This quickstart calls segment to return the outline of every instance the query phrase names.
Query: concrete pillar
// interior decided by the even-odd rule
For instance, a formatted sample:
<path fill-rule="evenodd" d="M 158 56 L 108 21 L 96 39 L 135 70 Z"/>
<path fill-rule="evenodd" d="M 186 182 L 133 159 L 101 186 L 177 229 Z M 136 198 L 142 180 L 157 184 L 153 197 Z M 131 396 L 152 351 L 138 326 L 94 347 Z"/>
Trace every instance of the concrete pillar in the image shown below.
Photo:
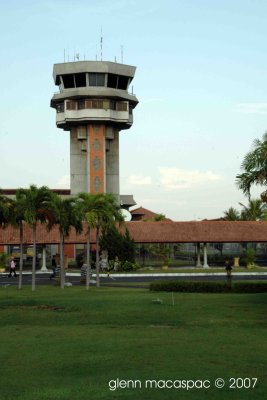
<path fill-rule="evenodd" d="M 71 194 L 75 195 L 81 192 L 89 192 L 89 174 L 88 170 L 90 166 L 89 165 L 89 158 L 88 145 L 89 141 L 86 139 L 82 140 L 78 138 L 78 128 L 75 127 L 71 129 L 70 136 L 70 182 Z"/>
<path fill-rule="evenodd" d="M 110 127 L 106 127 L 105 133 L 106 141 L 106 150 L 105 154 L 106 156 L 106 167 L 105 171 L 106 179 L 106 193 L 113 193 L 119 202 L 119 195 L 120 191 L 119 184 L 119 133 L 117 129 Z"/>
<path fill-rule="evenodd" d="M 203 254 L 204 258 L 203 268 L 209 268 L 207 257 L 207 243 L 204 243 L 203 252 L 205 253 Z"/>
<path fill-rule="evenodd" d="M 202 267 L 200 256 L 200 243 L 197 243 L 197 256 L 196 267 Z"/>
<path fill-rule="evenodd" d="M 46 265 L 46 245 L 43 245 L 42 250 L 42 264 L 41 271 L 48 271 Z"/>

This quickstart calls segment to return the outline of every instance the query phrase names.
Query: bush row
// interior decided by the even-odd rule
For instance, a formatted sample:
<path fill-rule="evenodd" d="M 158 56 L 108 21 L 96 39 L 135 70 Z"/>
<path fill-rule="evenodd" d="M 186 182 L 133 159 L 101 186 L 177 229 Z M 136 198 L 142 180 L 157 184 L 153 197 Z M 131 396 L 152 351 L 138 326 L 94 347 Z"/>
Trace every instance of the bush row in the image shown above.
<path fill-rule="evenodd" d="M 186 281 L 155 281 L 150 284 L 150 290 L 153 291 L 180 292 L 185 292 L 212 293 L 225 293 L 229 292 L 240 293 L 258 293 L 267 292 L 267 282 L 232 282 L 232 284 L 229 282 L 224 282 Z"/>

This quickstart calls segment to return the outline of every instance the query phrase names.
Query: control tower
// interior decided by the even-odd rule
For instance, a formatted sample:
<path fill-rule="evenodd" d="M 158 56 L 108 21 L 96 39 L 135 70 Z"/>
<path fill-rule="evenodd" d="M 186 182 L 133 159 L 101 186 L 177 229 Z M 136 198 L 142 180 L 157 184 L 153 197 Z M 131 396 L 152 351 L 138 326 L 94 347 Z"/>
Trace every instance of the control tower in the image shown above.
<path fill-rule="evenodd" d="M 56 64 L 54 65 L 53 76 L 55 84 L 59 86 L 59 92 L 53 95 L 50 106 L 56 109 L 56 121 L 57 127 L 70 132 L 70 176 L 71 194 L 75 195 L 81 192 L 103 192 L 112 193 L 119 199 L 120 192 L 119 187 L 119 131 L 130 128 L 133 122 L 133 110 L 138 103 L 136 96 L 127 92 L 134 76 L 136 68 L 128 65 L 103 61 L 79 61 Z"/>

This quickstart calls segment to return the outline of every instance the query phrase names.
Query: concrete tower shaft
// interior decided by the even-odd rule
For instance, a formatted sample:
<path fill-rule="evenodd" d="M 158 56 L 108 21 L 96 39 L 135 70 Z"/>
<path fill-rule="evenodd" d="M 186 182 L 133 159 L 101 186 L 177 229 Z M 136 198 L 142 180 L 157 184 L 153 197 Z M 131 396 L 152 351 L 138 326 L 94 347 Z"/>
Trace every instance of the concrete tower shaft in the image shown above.
<path fill-rule="evenodd" d="M 57 110 L 56 123 L 58 127 L 70 132 L 70 159 L 71 193 L 76 194 L 80 192 L 105 192 L 114 193 L 119 199 L 119 131 L 130 128 L 133 122 L 133 110 L 138 103 L 137 98 L 132 94 L 128 93 L 129 86 L 135 74 L 135 67 L 116 63 L 100 61 L 80 61 L 54 65 L 53 75 L 55 84 L 59 86 L 59 93 L 54 94 L 50 105 Z"/>

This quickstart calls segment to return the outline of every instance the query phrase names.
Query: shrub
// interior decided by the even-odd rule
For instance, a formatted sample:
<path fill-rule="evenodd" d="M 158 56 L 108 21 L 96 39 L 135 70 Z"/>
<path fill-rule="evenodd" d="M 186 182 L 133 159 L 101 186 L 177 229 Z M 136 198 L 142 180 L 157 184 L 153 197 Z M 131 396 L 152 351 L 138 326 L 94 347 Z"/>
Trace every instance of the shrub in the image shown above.
<path fill-rule="evenodd" d="M 251 248 L 247 248 L 249 249 L 246 249 L 245 254 L 245 259 L 247 267 L 254 266 L 255 256 L 255 250 Z"/>
<path fill-rule="evenodd" d="M 7 254 L 3 252 L 4 253 L 0 253 L 0 268 L 6 268 L 8 263 L 8 256 Z"/>
<path fill-rule="evenodd" d="M 233 291 L 237 293 L 258 293 L 267 292 L 267 282 L 236 282 L 233 286 Z"/>
<path fill-rule="evenodd" d="M 119 269 L 119 271 L 135 271 L 139 269 L 140 268 L 138 264 L 136 263 L 135 263 L 128 261 L 124 261 L 126 262 L 121 262 Z"/>
<path fill-rule="evenodd" d="M 267 292 L 267 282 L 240 282 L 229 284 L 229 282 L 218 282 L 184 281 L 155 281 L 150 284 L 150 290 L 153 291 L 179 292 L 216 293 L 225 293 L 229 292 L 242 293 L 256 293 Z"/>

